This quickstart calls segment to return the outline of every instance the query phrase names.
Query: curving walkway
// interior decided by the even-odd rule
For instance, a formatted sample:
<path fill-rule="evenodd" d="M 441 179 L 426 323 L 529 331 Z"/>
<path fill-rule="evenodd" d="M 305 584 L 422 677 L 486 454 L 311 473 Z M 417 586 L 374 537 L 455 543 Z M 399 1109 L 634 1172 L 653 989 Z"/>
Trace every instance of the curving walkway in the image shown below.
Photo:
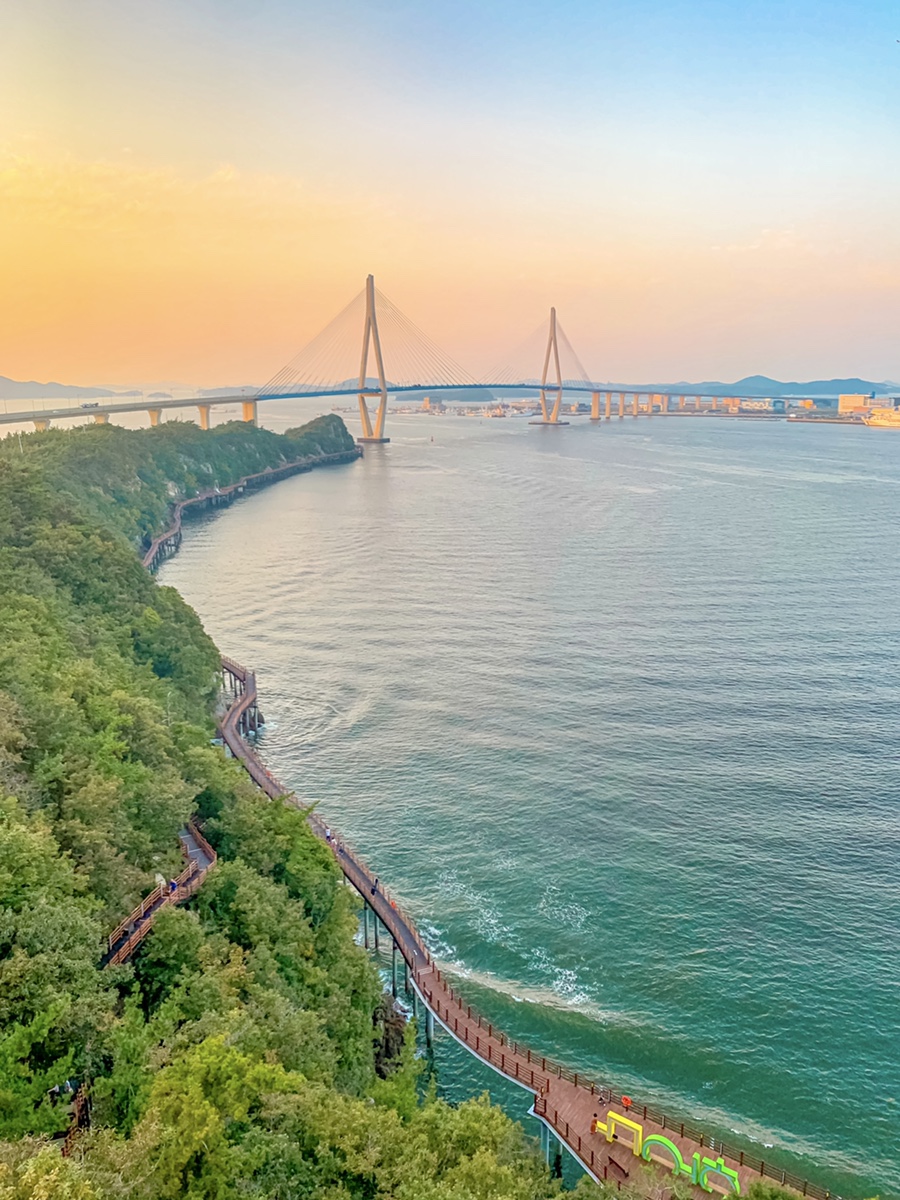
<path fill-rule="evenodd" d="M 111 932 L 107 940 L 107 950 L 102 959 L 103 968 L 129 961 L 151 929 L 158 913 L 169 905 L 183 903 L 199 889 L 209 871 L 215 867 L 218 857 L 192 820 L 179 833 L 182 852 L 187 864 L 181 874 L 167 884 L 160 884 L 136 907 L 134 911 Z"/>
<path fill-rule="evenodd" d="M 763 1177 L 817 1200 L 839 1200 L 829 1191 L 708 1136 L 684 1122 L 566 1068 L 511 1040 L 472 1010 L 437 967 L 409 915 L 350 847 L 333 833 L 329 842 L 340 869 L 390 936 L 405 960 L 412 984 L 430 1012 L 454 1038 L 493 1069 L 533 1093 L 533 1114 L 558 1137 L 594 1179 L 639 1186 L 638 1169 L 642 1162 L 653 1162 L 696 1187 L 697 1193 L 744 1194 L 753 1181 Z M 218 726 L 224 744 L 268 797 L 303 808 L 297 797 L 268 771 L 243 736 L 259 724 L 256 675 L 230 658 L 222 658 L 223 675 L 232 696 Z M 326 823 L 313 811 L 306 815 L 314 834 L 326 841 Z"/>
<path fill-rule="evenodd" d="M 324 455 L 310 456 L 276 467 L 270 467 L 261 472 L 245 476 L 229 487 L 209 489 L 200 493 L 196 496 L 176 503 L 172 509 L 172 524 L 151 542 L 142 559 L 143 566 L 153 574 L 162 562 L 176 552 L 182 541 L 182 521 L 185 510 L 192 509 L 203 510 L 230 504 L 245 492 L 277 482 L 292 475 L 309 471 L 320 465 L 333 465 L 351 461 L 362 456 L 362 447 L 354 447 L 348 450 Z"/>

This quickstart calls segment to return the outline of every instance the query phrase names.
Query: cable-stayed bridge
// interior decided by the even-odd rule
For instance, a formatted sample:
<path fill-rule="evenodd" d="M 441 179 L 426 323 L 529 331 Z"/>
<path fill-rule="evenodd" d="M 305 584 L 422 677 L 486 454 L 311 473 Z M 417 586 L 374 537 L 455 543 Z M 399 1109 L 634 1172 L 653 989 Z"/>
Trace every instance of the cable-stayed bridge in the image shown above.
<path fill-rule="evenodd" d="M 388 395 L 482 389 L 491 396 L 505 392 L 534 398 L 536 409 L 534 424 L 556 427 L 568 424 L 562 419 L 564 394 L 591 395 L 590 420 L 598 421 L 616 416 L 669 413 L 676 398 L 678 412 L 723 406 L 736 410 L 741 397 L 676 396 L 648 390 L 611 391 L 591 380 L 557 317 L 556 309 L 513 350 L 503 363 L 479 380 L 453 359 L 379 290 L 370 274 L 362 291 L 261 388 L 232 395 L 204 396 L 196 399 L 124 398 L 71 406 L 0 412 L 0 424 L 32 421 L 37 429 L 46 429 L 53 419 L 90 416 L 98 423 L 107 423 L 111 414 L 147 411 L 152 426 L 158 424 L 164 410 L 197 407 L 201 428 L 209 428 L 212 407 L 240 404 L 243 420 L 256 423 L 260 403 L 296 398 L 357 397 L 362 428 L 361 443 L 382 443 L 391 440 L 385 435 Z"/>

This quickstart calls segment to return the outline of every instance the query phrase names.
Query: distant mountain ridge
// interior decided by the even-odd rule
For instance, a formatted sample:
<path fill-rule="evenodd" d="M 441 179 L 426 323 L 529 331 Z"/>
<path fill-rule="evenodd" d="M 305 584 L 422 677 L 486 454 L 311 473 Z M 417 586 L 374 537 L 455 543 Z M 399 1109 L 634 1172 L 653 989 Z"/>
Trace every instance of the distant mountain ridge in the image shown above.
<path fill-rule="evenodd" d="M 850 378 L 796 382 L 782 382 L 763 375 L 752 375 L 731 383 L 716 381 L 690 382 L 686 381 L 644 384 L 608 383 L 598 386 L 616 390 L 657 390 L 662 392 L 727 396 L 790 397 L 836 397 L 840 394 L 851 393 L 900 394 L 900 384 L 890 381 L 872 381 L 854 377 Z M 100 387 L 67 385 L 54 382 L 19 381 L 0 375 L 0 400 L 28 399 L 133 397 L 141 393 L 135 389 L 118 391 Z M 199 389 L 196 396 L 207 398 L 226 395 L 239 395 L 244 391 L 256 391 L 251 386 Z M 349 388 L 357 387 L 357 380 L 348 380 L 343 383 Z M 367 387 L 377 387 L 377 381 L 366 379 Z M 160 397 L 165 393 L 154 393 L 152 398 Z M 424 386 L 422 393 L 427 394 L 430 389 Z"/>
<path fill-rule="evenodd" d="M 112 396 L 116 394 L 111 390 L 93 387 L 78 387 L 51 382 L 41 383 L 34 381 L 17 381 L 0 375 L 0 399 L 23 399 L 68 398 L 82 396 Z"/>
<path fill-rule="evenodd" d="M 66 385 L 53 382 L 43 383 L 35 381 L 17 381 L 0 375 L 0 399 L 38 399 L 129 396 L 140 395 L 139 391 L 134 390 L 118 391 L 92 386 L 82 386 Z"/>
<path fill-rule="evenodd" d="M 696 383 L 681 381 L 675 383 L 646 385 L 665 391 L 727 396 L 731 395 L 768 397 L 809 396 L 837 396 L 841 394 L 885 394 L 900 391 L 900 384 L 889 381 L 875 382 L 854 377 L 850 378 L 796 382 L 782 382 L 763 375 L 753 375 L 731 383 L 723 383 L 719 381 L 707 381 Z"/>

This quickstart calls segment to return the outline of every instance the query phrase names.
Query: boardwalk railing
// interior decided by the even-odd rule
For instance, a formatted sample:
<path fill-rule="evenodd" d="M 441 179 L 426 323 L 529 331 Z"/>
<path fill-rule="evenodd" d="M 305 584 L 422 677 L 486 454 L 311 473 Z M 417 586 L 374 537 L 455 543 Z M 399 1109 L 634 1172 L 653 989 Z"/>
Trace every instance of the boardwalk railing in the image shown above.
<path fill-rule="evenodd" d="M 107 951 L 102 960 L 102 967 L 107 968 L 130 960 L 151 930 L 158 914 L 170 905 L 182 903 L 197 891 L 208 874 L 216 866 L 217 856 L 192 818 L 179 834 L 182 852 L 188 862 L 183 871 L 169 884 L 159 883 L 123 921 L 112 930 L 107 939 Z M 72 1118 L 62 1146 L 63 1157 L 71 1154 L 79 1133 L 90 1125 L 90 1097 L 87 1085 L 78 1085 L 73 1098 Z"/>
<path fill-rule="evenodd" d="M 129 960 L 150 931 L 159 912 L 168 905 L 182 903 L 198 890 L 209 871 L 213 869 L 217 860 L 216 854 L 192 819 L 179 836 L 187 864 L 183 871 L 169 884 L 159 884 L 141 902 L 108 936 L 108 951 L 103 960 L 104 967 L 116 965 Z"/>
<path fill-rule="evenodd" d="M 551 1107 L 545 1097 L 540 1096 L 535 1099 L 533 1108 L 534 1114 L 545 1122 L 567 1145 L 571 1141 L 579 1158 L 599 1180 L 615 1180 L 620 1191 L 622 1182 L 629 1177 L 629 1170 L 607 1155 L 601 1156 L 597 1154 L 593 1146 L 585 1145 L 581 1136 L 574 1133 L 568 1121 L 562 1119 L 556 1109 Z"/>
<path fill-rule="evenodd" d="M 204 509 L 230 504 L 246 491 L 279 481 L 292 475 L 312 470 L 315 466 L 348 462 L 362 455 L 362 447 L 354 447 L 348 450 L 320 456 L 307 456 L 301 459 L 246 476 L 228 487 L 208 489 L 191 498 L 177 502 L 172 509 L 171 525 L 153 540 L 142 559 L 143 566 L 152 573 L 156 571 L 161 563 L 179 548 L 182 538 L 182 522 L 184 511 L 191 508 Z"/>
<path fill-rule="evenodd" d="M 332 835 L 331 844 L 341 870 L 391 936 L 410 968 L 415 987 L 438 1020 L 469 1049 L 501 1073 L 536 1093 L 535 1114 L 550 1125 L 582 1163 L 597 1179 L 626 1179 L 629 1172 L 608 1153 L 599 1154 L 556 1108 L 546 1106 L 553 1079 L 569 1084 L 580 1093 L 587 1108 L 611 1104 L 628 1116 L 663 1130 L 731 1162 L 745 1180 L 752 1174 L 768 1178 L 814 1200 L 841 1200 L 832 1192 L 711 1136 L 683 1120 L 622 1095 L 611 1083 L 602 1084 L 510 1040 L 462 999 L 434 963 L 411 918 L 346 842 Z M 258 786 L 272 799 L 279 799 L 302 809 L 301 803 L 266 768 L 241 734 L 244 714 L 257 707 L 256 674 L 229 658 L 222 658 L 223 673 L 231 680 L 234 698 L 219 723 L 222 740 Z M 307 813 L 307 819 L 316 835 L 325 840 L 328 827 L 316 813 Z"/>

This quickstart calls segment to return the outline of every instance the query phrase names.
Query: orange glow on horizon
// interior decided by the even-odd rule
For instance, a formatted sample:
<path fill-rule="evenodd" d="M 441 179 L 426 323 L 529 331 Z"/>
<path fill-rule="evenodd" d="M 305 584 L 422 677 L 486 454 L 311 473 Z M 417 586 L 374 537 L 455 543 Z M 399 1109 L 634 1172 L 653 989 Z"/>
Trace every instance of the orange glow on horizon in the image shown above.
<path fill-rule="evenodd" d="M 698 230 L 616 225 L 614 234 L 590 209 L 550 237 L 534 238 L 526 214 L 488 201 L 472 215 L 431 206 L 426 220 L 417 201 L 356 191 L 347 197 L 317 192 L 291 177 L 241 172 L 227 165 L 199 178 L 129 161 L 90 162 L 34 151 L 0 156 L 0 246 L 7 283 L 0 305 L 4 349 L 0 375 L 73 383 L 127 385 L 143 380 L 171 380 L 205 387 L 261 383 L 330 320 L 360 288 L 368 271 L 414 321 L 475 375 L 496 364 L 556 303 L 563 324 L 590 373 L 601 381 L 733 377 L 752 372 L 791 374 L 798 341 L 823 360 L 819 374 L 864 373 L 867 363 L 841 358 L 841 344 L 884 336 L 888 303 L 897 301 L 899 264 L 874 253 L 846 253 L 828 227 L 753 231 L 734 245 L 711 244 Z M 752 354 L 757 341 L 768 346 L 765 360 Z"/>

